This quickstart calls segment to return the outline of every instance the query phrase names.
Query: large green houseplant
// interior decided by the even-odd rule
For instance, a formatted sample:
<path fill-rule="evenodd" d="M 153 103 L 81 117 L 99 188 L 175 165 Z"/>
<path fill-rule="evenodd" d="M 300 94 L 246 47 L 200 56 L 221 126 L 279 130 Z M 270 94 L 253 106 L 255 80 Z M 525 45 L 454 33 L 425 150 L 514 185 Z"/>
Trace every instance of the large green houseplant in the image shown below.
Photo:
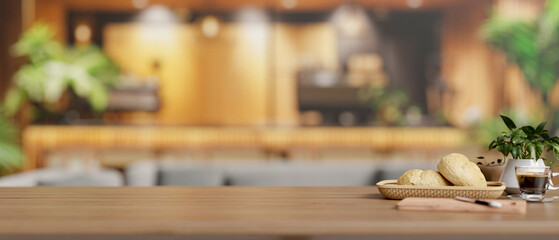
<path fill-rule="evenodd" d="M 10 117 L 16 113 L 29 101 L 32 108 L 42 110 L 34 112 L 61 112 L 67 110 L 60 107 L 60 100 L 69 92 L 86 100 L 94 111 L 100 112 L 106 109 L 108 102 L 108 89 L 115 84 L 120 73 L 118 67 L 98 48 L 94 46 L 81 46 L 67 47 L 54 40 L 54 32 L 47 24 L 37 23 L 26 31 L 13 47 L 13 52 L 18 56 L 25 57 L 28 61 L 14 75 L 12 87 L 7 93 L 2 107 L 5 114 Z"/>
<path fill-rule="evenodd" d="M 548 0 L 545 5 L 544 11 L 534 20 L 530 21 L 514 18 L 507 17 L 497 14 L 493 14 L 482 26 L 483 35 L 488 43 L 493 47 L 505 53 L 509 61 L 517 65 L 522 72 L 526 80 L 533 90 L 541 92 L 543 102 L 545 107 L 549 106 L 550 96 L 551 92 L 554 87 L 559 76 L 559 0 Z M 559 123 L 559 112 L 553 109 L 549 109 L 546 114 L 548 119 L 552 120 L 552 128 L 557 128 Z"/>

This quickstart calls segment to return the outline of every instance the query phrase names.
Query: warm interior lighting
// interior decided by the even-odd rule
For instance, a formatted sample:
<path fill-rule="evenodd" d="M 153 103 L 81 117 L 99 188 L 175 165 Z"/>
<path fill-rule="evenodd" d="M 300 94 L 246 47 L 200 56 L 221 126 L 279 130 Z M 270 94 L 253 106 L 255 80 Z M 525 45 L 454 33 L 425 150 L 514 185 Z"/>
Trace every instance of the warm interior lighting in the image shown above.
<path fill-rule="evenodd" d="M 421 7 L 421 6 L 423 2 L 423 0 L 406 0 L 406 4 L 411 8 L 417 8 Z"/>
<path fill-rule="evenodd" d="M 237 12 L 235 16 L 235 20 L 244 24 L 249 23 L 266 23 L 268 20 L 268 16 L 265 10 L 264 9 L 250 6 L 249 7 L 245 7 L 241 9 Z"/>
<path fill-rule="evenodd" d="M 344 18 L 342 23 L 343 27 L 342 29 L 346 35 L 351 36 L 356 36 L 360 34 L 360 33 L 363 29 L 363 24 L 360 18 L 354 15 L 350 15 L 345 18 Z"/>
<path fill-rule="evenodd" d="M 85 44 L 90 42 L 91 41 L 92 31 L 90 26 L 82 23 L 82 24 L 77 25 L 74 32 L 74 36 L 77 43 Z"/>
<path fill-rule="evenodd" d="M 219 32 L 219 23 L 218 19 L 215 16 L 209 15 L 205 17 L 204 17 L 201 24 L 203 34 L 207 37 L 215 37 Z"/>
<path fill-rule="evenodd" d="M 174 33 L 175 26 L 178 21 L 173 11 L 166 7 L 161 5 L 153 5 L 140 13 L 137 18 L 137 21 L 141 24 L 142 28 L 142 39 L 152 44 L 157 43 L 166 43 L 171 40 Z"/>
<path fill-rule="evenodd" d="M 368 21 L 366 14 L 362 7 L 356 4 L 345 4 L 341 6 L 334 12 L 333 19 L 335 23 L 343 34 L 347 36 L 354 37 L 361 35 L 365 31 Z"/>
<path fill-rule="evenodd" d="M 162 5 L 153 5 L 140 13 L 138 17 L 138 21 L 143 24 L 156 25 L 168 25 L 173 24 L 177 22 L 176 16 L 174 15 L 173 11 L 166 7 Z"/>
<path fill-rule="evenodd" d="M 281 3 L 284 8 L 288 9 L 292 9 L 297 5 L 298 1 L 296 0 L 282 0 Z"/>
<path fill-rule="evenodd" d="M 251 44 L 262 46 L 266 44 L 268 36 L 269 26 L 269 19 L 267 14 L 265 10 L 261 8 L 253 7 L 246 7 L 241 9 L 236 13 L 235 17 L 235 21 L 239 22 L 244 36 Z"/>
<path fill-rule="evenodd" d="M 139 9 L 143 9 L 143 8 L 147 7 L 147 6 L 149 2 L 149 0 L 132 0 L 132 4 L 135 8 Z"/>

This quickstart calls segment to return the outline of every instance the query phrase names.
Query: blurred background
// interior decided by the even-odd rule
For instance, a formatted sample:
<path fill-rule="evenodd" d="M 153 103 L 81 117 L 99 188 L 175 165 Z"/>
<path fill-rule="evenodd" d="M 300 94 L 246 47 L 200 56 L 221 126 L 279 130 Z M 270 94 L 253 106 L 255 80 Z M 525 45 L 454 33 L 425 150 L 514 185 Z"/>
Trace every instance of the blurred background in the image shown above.
<path fill-rule="evenodd" d="M 409 168 L 433 169 L 440 157 L 452 152 L 461 152 L 475 162 L 480 155 L 490 162 L 500 157 L 500 153 L 487 151 L 488 144 L 506 127 L 498 117 L 505 114 L 521 124 L 535 124 L 546 121 L 554 136 L 559 124 L 558 109 L 559 21 L 559 4 L 554 1 L 532 0 L 124 0 L 6 0 L 0 2 L 0 94 L 2 114 L 0 118 L 0 162 L 3 176 L 0 185 L 326 185 L 373 185 L 377 180 L 395 178 Z"/>

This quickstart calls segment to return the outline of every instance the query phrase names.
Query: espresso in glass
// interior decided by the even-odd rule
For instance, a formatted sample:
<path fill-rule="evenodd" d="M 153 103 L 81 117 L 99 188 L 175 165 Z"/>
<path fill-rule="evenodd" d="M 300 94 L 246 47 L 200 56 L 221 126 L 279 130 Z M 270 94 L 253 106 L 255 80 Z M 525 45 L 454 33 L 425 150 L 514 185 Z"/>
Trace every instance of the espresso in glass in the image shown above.
<path fill-rule="evenodd" d="M 559 176 L 559 173 L 552 173 L 550 166 L 516 166 L 516 174 L 518 182 L 520 192 L 523 199 L 530 201 L 539 201 L 543 200 L 546 190 L 555 190 L 559 189 L 559 187 L 555 187 L 551 179 L 551 177 Z"/>
<path fill-rule="evenodd" d="M 545 194 L 549 180 L 549 176 L 548 174 L 529 172 L 524 172 L 522 173 L 517 173 L 517 178 L 519 186 L 521 192 L 527 194 Z"/>

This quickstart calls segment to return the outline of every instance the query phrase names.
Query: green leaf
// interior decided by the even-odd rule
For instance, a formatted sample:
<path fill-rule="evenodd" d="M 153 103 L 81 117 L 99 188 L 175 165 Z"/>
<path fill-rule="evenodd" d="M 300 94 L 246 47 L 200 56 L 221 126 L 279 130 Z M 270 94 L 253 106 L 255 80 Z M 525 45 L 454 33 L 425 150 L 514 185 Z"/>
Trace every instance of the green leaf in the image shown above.
<path fill-rule="evenodd" d="M 506 156 L 507 155 L 512 151 L 513 147 L 513 145 L 511 144 L 504 144 L 502 149 L 502 153 Z"/>
<path fill-rule="evenodd" d="M 514 147 L 513 147 L 511 152 L 514 159 L 519 159 L 522 152 L 521 146 L 516 146 Z"/>
<path fill-rule="evenodd" d="M 524 157 L 529 157 L 530 159 L 535 158 L 536 152 L 536 145 L 534 143 L 530 142 L 525 145 L 526 151 L 527 154 L 524 154 Z"/>
<path fill-rule="evenodd" d="M 533 135 L 537 132 L 536 131 L 532 126 L 526 126 L 519 128 L 527 135 Z"/>
<path fill-rule="evenodd" d="M 512 143 L 517 144 L 521 144 L 524 140 L 524 138 L 522 138 L 518 136 L 512 139 Z"/>
<path fill-rule="evenodd" d="M 536 154 L 535 159 L 539 159 L 543 152 L 545 147 L 543 143 L 541 142 L 537 142 L 536 145 Z"/>
<path fill-rule="evenodd" d="M 500 145 L 504 143 L 506 139 L 505 137 L 501 136 L 500 135 L 497 139 L 498 146 L 499 145 Z"/>
<path fill-rule="evenodd" d="M 494 140 L 489 144 L 488 149 L 488 150 L 492 150 L 492 149 L 496 148 L 497 144 L 497 142 L 498 141 Z"/>
<path fill-rule="evenodd" d="M 508 117 L 503 115 L 500 115 L 501 118 L 507 127 L 511 130 L 515 129 L 516 127 L 515 123 Z"/>
<path fill-rule="evenodd" d="M 536 131 L 537 133 L 541 133 L 544 129 L 547 122 L 543 122 L 537 126 Z"/>
<path fill-rule="evenodd" d="M 554 148 L 553 151 L 553 153 L 556 159 L 559 159 L 559 148 Z"/>
<path fill-rule="evenodd" d="M 12 87 L 7 93 L 5 97 L 4 102 L 2 105 L 2 113 L 6 115 L 4 116 L 10 117 L 14 116 L 21 108 L 27 98 L 25 92 L 18 88 Z"/>

